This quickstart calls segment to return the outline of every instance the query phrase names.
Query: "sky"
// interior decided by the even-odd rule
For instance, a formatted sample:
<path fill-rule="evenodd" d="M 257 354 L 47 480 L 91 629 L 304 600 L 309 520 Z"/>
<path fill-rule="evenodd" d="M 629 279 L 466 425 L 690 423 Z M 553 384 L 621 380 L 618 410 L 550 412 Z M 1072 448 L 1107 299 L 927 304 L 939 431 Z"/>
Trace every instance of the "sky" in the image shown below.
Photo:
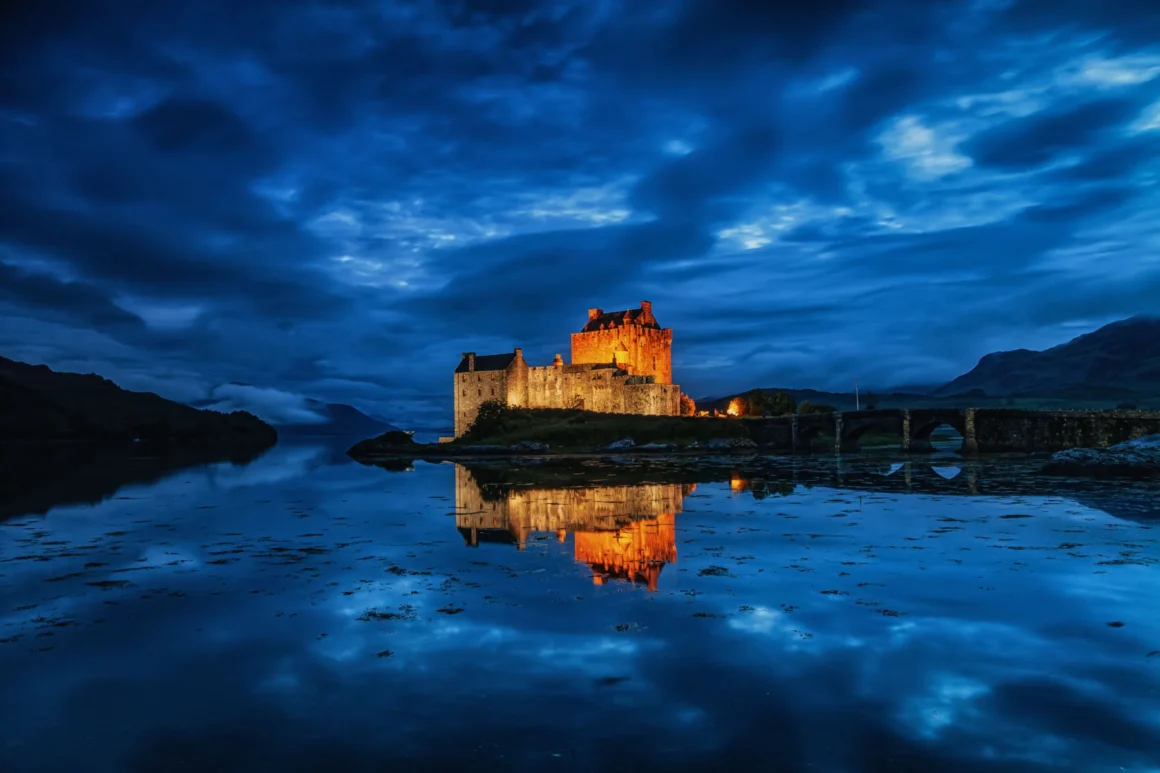
<path fill-rule="evenodd" d="M 94 0 L 80 4 L 20 3 L 0 15 L 0 355 L 64 370 L 99 373 L 125 387 L 184 401 L 208 400 L 239 381 L 256 411 L 275 404 L 291 414 L 305 397 L 352 404 L 401 423 L 449 426 L 452 372 L 462 352 L 504 352 L 521 345 L 531 364 L 548 364 L 586 320 L 588 307 L 620 310 L 650 299 L 661 325 L 674 328 L 674 380 L 695 398 L 759 387 L 838 388 L 945 383 L 994 350 L 1049 347 L 1120 318 L 1154 312 L 1160 293 L 1160 11 L 1152 0 L 817 0 L 811 3 L 486 0 L 272 0 L 176 2 Z"/>

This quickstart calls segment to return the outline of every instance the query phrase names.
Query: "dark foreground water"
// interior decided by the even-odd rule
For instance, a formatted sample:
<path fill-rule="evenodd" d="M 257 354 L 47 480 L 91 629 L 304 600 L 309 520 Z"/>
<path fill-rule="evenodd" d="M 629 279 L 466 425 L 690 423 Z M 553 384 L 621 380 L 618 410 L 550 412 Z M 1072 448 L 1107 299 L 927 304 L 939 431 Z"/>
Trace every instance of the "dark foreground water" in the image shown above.
<path fill-rule="evenodd" d="M 395 471 L 357 465 L 322 447 L 282 446 L 248 466 L 216 465 L 179 471 L 153 484 L 131 484 L 97 505 L 65 505 L 0 521 L 0 771 L 294 771 L 515 770 L 542 771 L 1159 771 L 1160 765 L 1160 571 L 1156 489 L 1030 482 L 1025 466 L 836 461 L 641 465 L 591 462 L 578 468 L 431 465 Z"/>

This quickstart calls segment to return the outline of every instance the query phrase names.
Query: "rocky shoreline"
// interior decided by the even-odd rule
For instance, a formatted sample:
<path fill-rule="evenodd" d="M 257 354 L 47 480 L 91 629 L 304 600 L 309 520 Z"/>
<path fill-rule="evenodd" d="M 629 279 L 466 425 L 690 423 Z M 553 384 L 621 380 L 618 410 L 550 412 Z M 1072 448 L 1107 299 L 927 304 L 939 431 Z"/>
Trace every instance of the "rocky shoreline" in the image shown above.
<path fill-rule="evenodd" d="M 1150 435 L 1103 448 L 1074 448 L 1054 453 L 1040 472 L 1045 475 L 1094 478 L 1147 480 L 1160 479 L 1160 435 Z"/>
<path fill-rule="evenodd" d="M 390 432 L 382 436 L 362 441 L 348 450 L 347 454 L 358 461 L 392 458 L 453 459 L 477 457 L 557 456 L 616 455 L 643 455 L 656 454 L 697 456 L 707 453 L 754 453 L 760 448 L 754 441 L 742 438 L 715 439 L 704 442 L 695 442 L 683 445 L 659 443 L 636 444 L 632 438 L 625 438 L 603 446 L 594 447 L 554 448 L 547 443 L 525 440 L 509 445 L 476 444 L 464 445 L 449 443 L 427 444 L 415 443 L 407 432 Z"/>

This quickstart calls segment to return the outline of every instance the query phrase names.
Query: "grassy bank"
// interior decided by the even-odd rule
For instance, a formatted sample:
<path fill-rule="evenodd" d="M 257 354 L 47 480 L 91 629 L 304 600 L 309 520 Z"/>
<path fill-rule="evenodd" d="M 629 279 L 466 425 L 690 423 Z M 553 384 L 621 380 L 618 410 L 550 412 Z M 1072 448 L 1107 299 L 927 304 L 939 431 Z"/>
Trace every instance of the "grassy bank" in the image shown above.
<path fill-rule="evenodd" d="M 659 443 L 685 445 L 717 439 L 750 438 L 744 424 L 737 420 L 688 417 L 609 414 L 567 409 L 525 409 L 505 408 L 483 411 L 471 430 L 452 444 L 456 446 L 485 445 L 510 445 L 524 440 L 546 443 L 554 450 L 590 449 L 599 448 L 625 438 L 631 438 L 636 444 Z"/>

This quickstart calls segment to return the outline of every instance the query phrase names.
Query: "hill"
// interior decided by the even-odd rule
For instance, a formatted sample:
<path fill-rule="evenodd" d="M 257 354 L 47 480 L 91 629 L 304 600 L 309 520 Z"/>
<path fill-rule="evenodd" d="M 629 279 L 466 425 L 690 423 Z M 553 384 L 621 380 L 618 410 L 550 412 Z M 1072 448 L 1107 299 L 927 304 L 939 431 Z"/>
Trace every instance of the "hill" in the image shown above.
<path fill-rule="evenodd" d="M 189 403 L 195 408 L 222 411 L 242 410 L 255 414 L 276 428 L 282 436 L 375 436 L 397 428 L 383 419 L 369 415 L 350 405 L 330 403 L 275 389 L 259 387 L 243 383 L 233 382 L 215 387 L 210 397 Z"/>
<path fill-rule="evenodd" d="M 970 371 L 936 390 L 933 396 L 946 397 L 979 390 L 990 396 L 1027 396 L 1064 399 L 1155 399 L 1160 393 L 1160 317 L 1134 317 L 1113 323 L 1060 345 L 1041 351 L 1023 349 L 988 354 Z"/>
<path fill-rule="evenodd" d="M 97 375 L 56 372 L 43 365 L 35 366 L 0 357 L 0 443 L 41 444 L 63 441 L 93 443 L 116 446 L 199 447 L 221 449 L 264 448 L 277 441 L 277 431 L 251 413 L 237 412 L 228 414 L 198 409 L 165 399 L 156 394 L 128 391 Z"/>
<path fill-rule="evenodd" d="M 282 435 L 309 436 L 334 435 L 373 437 L 398 428 L 380 419 L 371 416 L 350 405 L 344 404 L 327 403 L 317 400 L 311 399 L 306 402 L 310 410 L 325 418 L 323 423 L 297 424 L 274 424 Z"/>

